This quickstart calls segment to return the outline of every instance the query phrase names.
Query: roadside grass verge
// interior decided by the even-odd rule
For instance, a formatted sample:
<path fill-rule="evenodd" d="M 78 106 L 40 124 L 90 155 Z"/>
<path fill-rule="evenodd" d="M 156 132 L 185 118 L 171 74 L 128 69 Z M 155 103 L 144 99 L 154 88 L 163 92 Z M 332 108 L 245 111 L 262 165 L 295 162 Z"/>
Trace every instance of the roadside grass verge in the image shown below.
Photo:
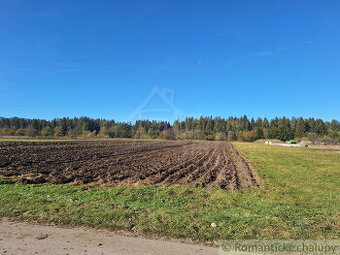
<path fill-rule="evenodd" d="M 280 147 L 246 143 L 234 143 L 234 147 L 244 155 L 257 170 L 264 188 L 255 190 L 229 191 L 218 189 L 212 190 L 176 185 L 168 187 L 153 185 L 121 187 L 105 187 L 94 184 L 77 186 L 44 184 L 32 185 L 14 184 L 15 180 L 0 177 L 0 217 L 11 217 L 21 220 L 32 220 L 44 223 L 51 222 L 72 225 L 78 225 L 116 230 L 126 230 L 149 236 L 159 236 L 175 238 L 188 238 L 205 243 L 222 239 L 337 239 L 340 235 L 340 154 L 329 152 L 322 152 L 303 149 Z M 216 229 L 210 226 L 213 221 L 217 224 Z"/>

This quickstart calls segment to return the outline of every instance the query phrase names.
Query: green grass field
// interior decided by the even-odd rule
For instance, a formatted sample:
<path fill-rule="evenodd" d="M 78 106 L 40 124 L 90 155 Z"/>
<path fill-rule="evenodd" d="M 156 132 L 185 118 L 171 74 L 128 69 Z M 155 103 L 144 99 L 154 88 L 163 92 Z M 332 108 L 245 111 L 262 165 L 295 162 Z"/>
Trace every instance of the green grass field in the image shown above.
<path fill-rule="evenodd" d="M 238 191 L 215 190 L 209 191 L 199 188 L 180 186 L 162 187 L 153 185 L 147 186 L 117 187 L 104 187 L 93 184 L 80 186 L 41 184 L 37 185 L 12 184 L 12 180 L 0 178 L 0 216 L 12 217 L 21 220 L 33 220 L 41 222 L 53 222 L 62 224 L 79 225 L 119 230 L 135 231 L 150 236 L 162 236 L 178 238 L 190 238 L 200 242 L 210 242 L 214 240 L 226 239 L 336 239 L 340 237 L 340 153 L 312 151 L 307 149 L 289 148 L 247 143 L 234 143 L 234 147 L 242 153 L 257 170 L 262 182 L 263 189 Z M 218 225 L 215 229 L 210 226 L 213 221 Z"/>

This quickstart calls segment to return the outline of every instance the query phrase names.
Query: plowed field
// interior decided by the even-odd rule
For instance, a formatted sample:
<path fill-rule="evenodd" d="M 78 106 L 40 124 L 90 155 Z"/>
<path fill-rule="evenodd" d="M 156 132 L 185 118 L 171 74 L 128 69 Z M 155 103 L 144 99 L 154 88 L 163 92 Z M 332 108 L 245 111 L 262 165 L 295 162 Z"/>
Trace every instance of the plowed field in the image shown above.
<path fill-rule="evenodd" d="M 70 142 L 0 142 L 0 175 L 11 177 L 16 177 L 19 181 L 27 183 L 38 183 L 49 182 L 57 184 L 66 183 L 81 183 L 98 182 L 110 185 L 159 184 L 167 185 L 174 184 L 186 184 L 209 188 L 214 187 L 220 187 L 224 189 L 237 190 L 248 187 L 254 188 L 259 187 L 259 181 L 256 173 L 235 149 L 228 142 L 186 142 L 136 141 L 118 140 L 120 141 Z"/>

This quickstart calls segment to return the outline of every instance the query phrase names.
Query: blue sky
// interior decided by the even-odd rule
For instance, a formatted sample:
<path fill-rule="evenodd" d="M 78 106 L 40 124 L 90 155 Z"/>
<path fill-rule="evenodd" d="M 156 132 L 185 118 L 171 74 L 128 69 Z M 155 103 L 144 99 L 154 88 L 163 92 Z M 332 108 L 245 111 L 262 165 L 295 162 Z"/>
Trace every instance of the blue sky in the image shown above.
<path fill-rule="evenodd" d="M 122 120 L 128 120 L 132 113 L 136 112 L 155 89 L 159 91 L 165 89 L 173 94 L 170 111 L 180 110 L 184 115 L 193 116 L 207 115 L 260 117 L 291 116 L 316 117 L 328 120 L 340 118 L 340 1 L 188 1 L 163 0 L 149 1 L 136 0 L 126 1 L 58 1 L 0 0 L 0 116 L 9 117 L 44 118 L 84 116 Z M 143 113 L 142 118 L 166 119 L 171 121 L 176 117 L 161 110 L 170 104 L 157 95 L 145 104 L 146 108 L 160 110 L 160 112 Z"/>

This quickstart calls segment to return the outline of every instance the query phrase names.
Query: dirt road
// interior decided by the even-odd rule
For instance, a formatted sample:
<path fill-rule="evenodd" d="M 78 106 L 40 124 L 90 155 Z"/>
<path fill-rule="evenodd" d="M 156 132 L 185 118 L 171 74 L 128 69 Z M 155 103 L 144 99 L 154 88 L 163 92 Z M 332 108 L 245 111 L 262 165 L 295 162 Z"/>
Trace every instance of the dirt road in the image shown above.
<path fill-rule="evenodd" d="M 0 219 L 0 254 L 13 255 L 43 254 L 56 255 L 81 255 L 79 254 L 94 255 L 106 254 L 115 255 L 138 255 L 142 254 L 149 255 L 189 255 L 193 254 L 198 255 L 217 255 L 217 248 L 196 245 L 186 244 L 178 242 L 146 239 L 138 237 L 132 237 L 120 235 L 106 231 L 82 228 L 65 228 L 27 223 L 12 222 L 6 219 Z"/>

